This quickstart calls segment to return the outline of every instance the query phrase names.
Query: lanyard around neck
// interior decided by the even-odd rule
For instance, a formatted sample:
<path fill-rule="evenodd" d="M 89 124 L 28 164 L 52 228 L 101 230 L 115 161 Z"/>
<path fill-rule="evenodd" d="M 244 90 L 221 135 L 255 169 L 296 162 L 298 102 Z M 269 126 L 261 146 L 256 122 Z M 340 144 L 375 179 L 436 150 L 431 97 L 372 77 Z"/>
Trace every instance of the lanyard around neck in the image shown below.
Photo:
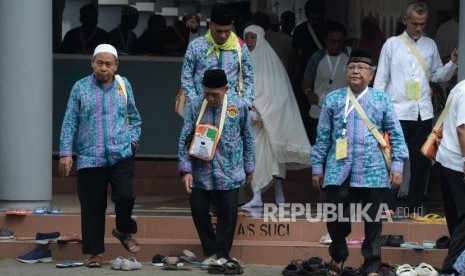
<path fill-rule="evenodd" d="M 220 137 L 223 129 L 225 120 L 227 105 L 227 94 L 225 94 L 223 101 L 221 115 L 218 134 L 217 139 L 219 140 Z M 200 113 L 196 122 L 196 126 L 200 124 L 202 119 L 208 103 L 206 99 L 205 98 L 202 104 Z M 214 121 L 213 124 L 215 123 Z"/>
<path fill-rule="evenodd" d="M 346 98 L 345 109 L 344 116 L 342 134 L 342 135 L 344 138 L 346 134 L 347 124 L 347 119 L 350 113 L 354 108 L 354 107 L 352 104 L 349 108 L 349 97 L 347 93 Z M 368 88 L 366 88 L 363 92 L 358 95 L 357 100 L 359 100 L 368 92 Z"/>
<path fill-rule="evenodd" d="M 330 58 L 329 54 L 326 54 L 326 58 L 330 72 L 330 78 L 328 81 L 328 90 L 333 82 L 340 60 L 341 56 L 341 52 L 337 57 L 336 62 L 333 69 L 333 67 Z"/>

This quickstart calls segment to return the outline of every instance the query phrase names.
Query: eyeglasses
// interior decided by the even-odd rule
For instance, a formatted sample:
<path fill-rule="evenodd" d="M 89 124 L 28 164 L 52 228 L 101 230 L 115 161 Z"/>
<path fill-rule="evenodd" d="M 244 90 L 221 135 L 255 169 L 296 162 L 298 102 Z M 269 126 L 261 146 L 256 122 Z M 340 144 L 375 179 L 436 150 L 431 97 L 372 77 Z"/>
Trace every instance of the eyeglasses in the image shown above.
<path fill-rule="evenodd" d="M 346 67 L 346 70 L 349 71 L 356 71 L 354 70 L 358 69 L 358 71 L 366 71 L 371 70 L 371 67 L 367 66 L 355 65 L 350 65 Z"/>

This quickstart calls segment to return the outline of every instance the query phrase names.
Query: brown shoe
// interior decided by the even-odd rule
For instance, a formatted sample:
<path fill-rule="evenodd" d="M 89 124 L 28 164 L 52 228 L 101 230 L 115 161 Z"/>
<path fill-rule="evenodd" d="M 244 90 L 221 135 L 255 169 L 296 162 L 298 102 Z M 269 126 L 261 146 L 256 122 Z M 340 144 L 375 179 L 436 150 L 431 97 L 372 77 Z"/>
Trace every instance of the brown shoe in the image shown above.
<path fill-rule="evenodd" d="M 112 231 L 112 235 L 118 239 L 126 250 L 132 253 L 136 253 L 140 251 L 140 246 L 137 241 L 133 236 L 132 234 L 119 232 L 115 227 Z"/>

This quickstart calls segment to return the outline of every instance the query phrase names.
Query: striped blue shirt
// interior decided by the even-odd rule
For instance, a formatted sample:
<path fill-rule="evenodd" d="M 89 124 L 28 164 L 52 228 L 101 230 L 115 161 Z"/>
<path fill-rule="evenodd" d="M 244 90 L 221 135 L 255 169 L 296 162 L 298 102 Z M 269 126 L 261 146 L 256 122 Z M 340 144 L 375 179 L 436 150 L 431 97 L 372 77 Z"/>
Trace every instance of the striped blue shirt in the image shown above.
<path fill-rule="evenodd" d="M 354 108 L 347 118 L 347 144 L 348 150 L 346 159 L 336 160 L 336 140 L 342 137 L 343 122 L 345 114 L 347 87 L 331 91 L 324 100 L 317 130 L 317 137 L 316 142 L 311 151 L 313 175 L 324 175 L 324 185 L 341 185 L 350 175 L 350 187 L 390 188 L 389 175 L 378 142 Z M 404 161 L 408 159 L 408 149 L 405 142 L 403 132 L 389 95 L 379 90 L 368 88 L 367 93 L 358 101 L 371 121 L 382 134 L 385 130 L 389 133 L 392 150 L 392 165 L 391 170 L 402 173 Z"/>
<path fill-rule="evenodd" d="M 100 84 L 92 74 L 76 82 L 72 89 L 63 121 L 60 139 L 60 156 L 71 156 L 74 150 L 77 154 L 77 169 L 93 167 L 100 167 L 113 164 L 132 155 L 131 141 L 139 142 L 141 131 L 141 119 L 135 104 L 132 88 L 127 79 L 123 77 L 125 83 L 127 98 L 118 89 L 119 85 L 116 80 L 106 89 Z"/>
<path fill-rule="evenodd" d="M 255 167 L 255 147 L 253 130 L 251 124 L 247 105 L 237 97 L 233 98 L 228 98 L 228 109 L 222 134 L 214 154 L 213 160 L 209 161 L 204 161 L 191 157 L 188 153 L 188 151 L 195 128 L 196 121 L 200 112 L 201 101 L 188 105 L 188 110 L 180 136 L 178 158 L 180 174 L 191 173 L 193 177 L 193 187 L 208 190 L 230 190 L 245 186 L 246 174 L 254 173 Z M 209 124 L 219 126 L 221 114 L 221 107 L 207 107 L 202 119 L 201 124 Z"/>
<path fill-rule="evenodd" d="M 214 52 L 207 57 L 206 55 L 212 44 L 207 41 L 204 35 L 190 42 L 185 55 L 182 71 L 181 80 L 183 92 L 188 102 L 192 102 L 197 98 L 204 99 L 202 83 L 205 70 L 219 68 L 225 71 L 228 81 L 229 90 L 228 95 L 230 98 L 234 95 L 238 95 L 239 71 L 239 61 L 237 52 L 234 50 L 227 50 L 229 51 L 220 50 L 219 60 Z M 241 62 L 243 82 L 242 99 L 251 108 L 254 97 L 254 92 L 253 85 L 254 77 L 250 53 L 245 43 L 242 44 L 242 53 Z"/>

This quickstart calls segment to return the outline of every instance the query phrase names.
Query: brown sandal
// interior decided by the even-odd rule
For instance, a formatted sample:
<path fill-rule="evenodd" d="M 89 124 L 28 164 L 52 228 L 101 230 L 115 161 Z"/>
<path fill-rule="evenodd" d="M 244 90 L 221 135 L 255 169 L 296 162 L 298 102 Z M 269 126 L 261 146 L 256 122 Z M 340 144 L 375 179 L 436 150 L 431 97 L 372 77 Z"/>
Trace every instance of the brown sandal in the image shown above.
<path fill-rule="evenodd" d="M 115 227 L 112 231 L 112 235 L 118 239 L 126 250 L 132 253 L 136 253 L 140 251 L 140 247 L 139 244 L 132 234 L 119 232 Z"/>
<path fill-rule="evenodd" d="M 98 254 L 99 255 L 94 255 L 90 257 L 88 261 L 86 263 L 86 267 L 91 268 L 101 268 L 102 266 L 103 261 L 103 257 L 102 256 Z"/>

